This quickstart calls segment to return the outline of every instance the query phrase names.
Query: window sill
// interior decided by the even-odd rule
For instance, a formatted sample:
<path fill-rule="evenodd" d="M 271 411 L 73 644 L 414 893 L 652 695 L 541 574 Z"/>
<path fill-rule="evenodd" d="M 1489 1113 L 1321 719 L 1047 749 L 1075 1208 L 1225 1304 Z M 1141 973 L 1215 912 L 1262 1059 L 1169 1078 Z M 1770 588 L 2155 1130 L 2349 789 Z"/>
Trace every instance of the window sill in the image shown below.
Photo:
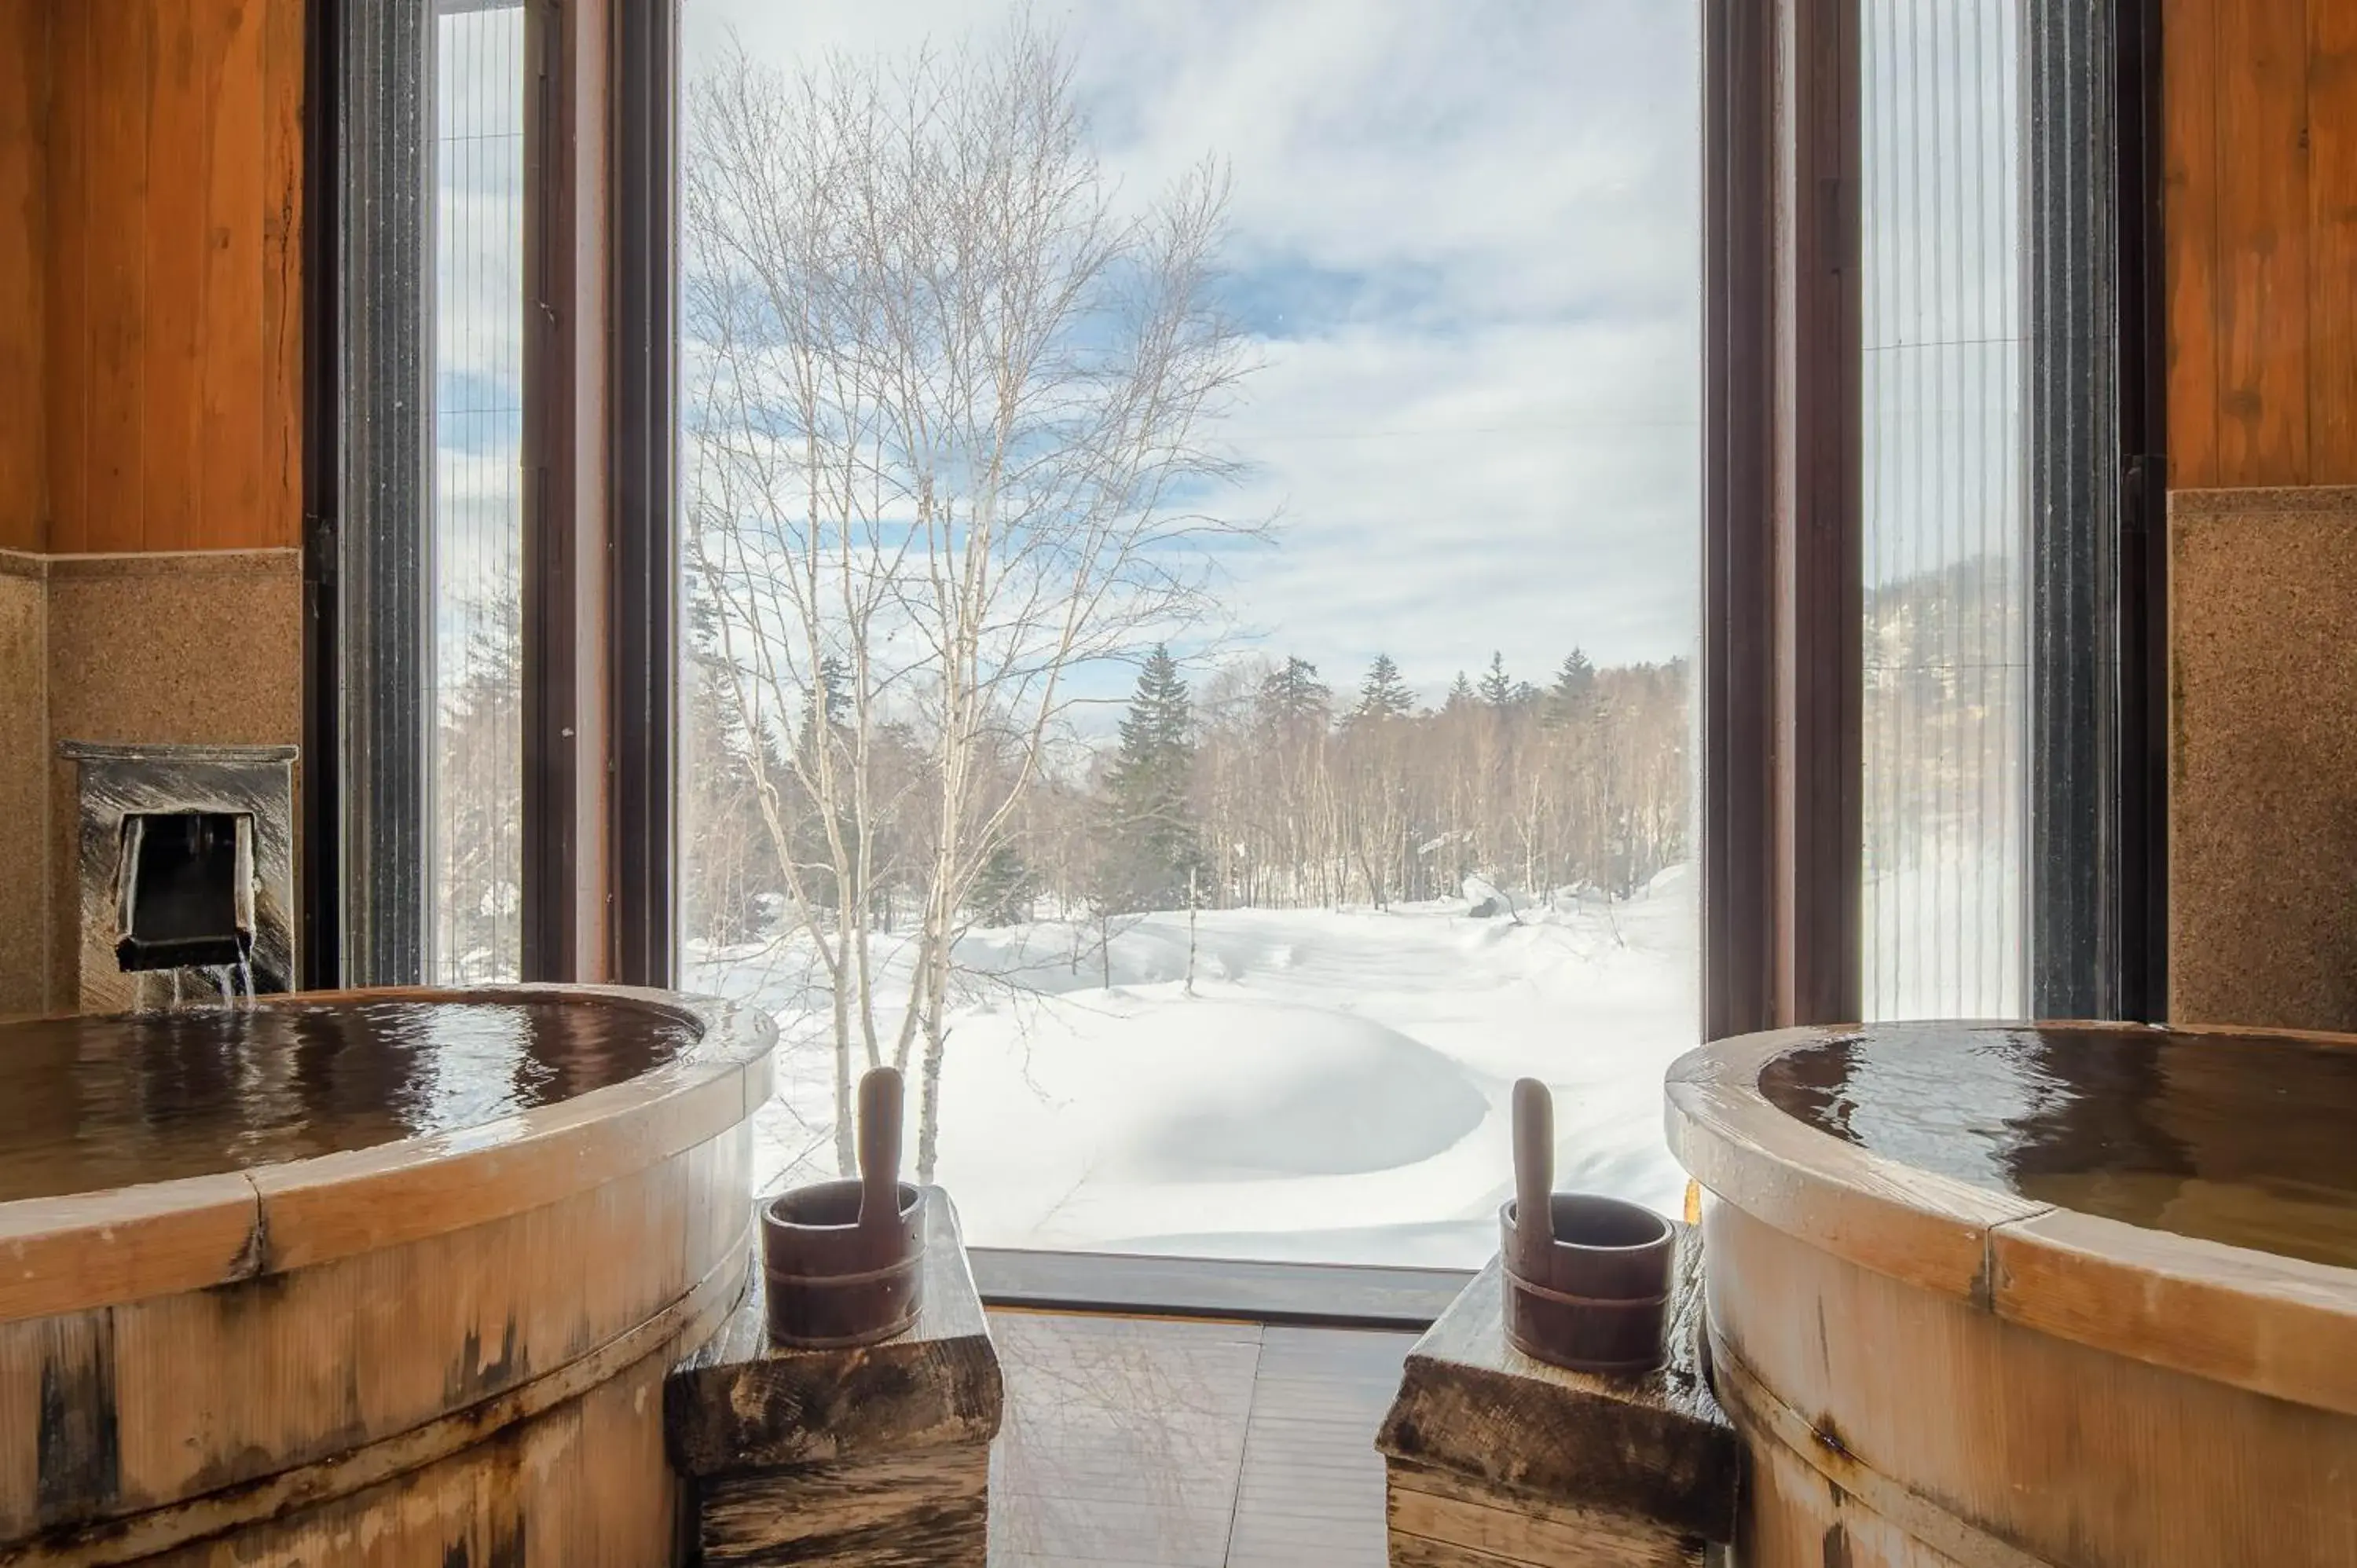
<path fill-rule="evenodd" d="M 987 1306 L 1234 1319 L 1277 1325 L 1415 1330 L 1427 1328 L 1472 1278 L 1472 1271 L 1248 1261 L 974 1247 L 968 1253 L 980 1295 Z"/>

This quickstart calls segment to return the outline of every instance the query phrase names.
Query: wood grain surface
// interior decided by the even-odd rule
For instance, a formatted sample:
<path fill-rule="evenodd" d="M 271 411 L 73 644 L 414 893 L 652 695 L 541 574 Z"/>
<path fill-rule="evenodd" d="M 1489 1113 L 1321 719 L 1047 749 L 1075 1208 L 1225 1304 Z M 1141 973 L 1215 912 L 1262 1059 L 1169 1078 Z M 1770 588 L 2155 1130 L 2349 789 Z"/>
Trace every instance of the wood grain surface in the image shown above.
<path fill-rule="evenodd" d="M 1798 1241 L 1919 1290 L 2112 1353 L 2334 1411 L 2352 1410 L 2350 1366 L 2357 1364 L 2357 1273 L 2121 1224 L 2100 1222 L 2044 1204 L 1919 1171 L 1808 1126 L 1760 1096 L 1759 1069 L 1781 1053 L 1843 1031 L 1794 1030 L 1717 1042 L 1680 1059 L 1669 1074 L 1667 1116 L 1671 1147 L 1717 1198 Z M 2273 1030 L 2289 1038 L 2357 1048 L 2352 1037 Z M 2106 1026 L 2041 1022 L 2041 1031 Z M 1955 1029 L 1954 1024 L 1881 1026 Z"/>
<path fill-rule="evenodd" d="M 1706 1206 L 1710 1311 L 1719 1382 L 1754 1456 L 1740 1554 L 1748 1568 L 1834 1563 L 1851 1565 L 1957 1563 L 1979 1568 L 2049 1563 L 2081 1568 L 2234 1563 L 2318 1564 L 2357 1562 L 2357 1420 L 2075 1343 L 1955 1297 L 1919 1288 L 1803 1242 L 1727 1201 Z"/>
<path fill-rule="evenodd" d="M 769 1340 L 763 1275 L 759 1266 L 727 1325 L 676 1367 L 665 1382 L 664 1422 L 672 1465 L 694 1482 L 695 1533 L 704 1563 L 716 1564 L 823 1563 L 838 1568 L 981 1567 L 986 1559 L 990 1444 L 1000 1430 L 1005 1397 L 999 1360 L 964 1258 L 955 1209 L 945 1191 L 924 1188 L 923 1308 L 909 1330 L 879 1344 L 846 1348 L 781 1348 Z M 897 1136 L 898 1083 L 864 1095 L 863 1157 L 877 1172 L 898 1160 L 877 1133 L 888 1115 Z"/>
<path fill-rule="evenodd" d="M 675 1368 L 666 1384 L 664 1417 L 673 1464 L 684 1475 L 701 1477 L 899 1455 L 921 1447 L 987 1444 L 999 1429 L 1006 1394 L 990 1330 L 964 1261 L 957 1219 L 945 1192 L 929 1188 L 924 1309 L 909 1331 L 879 1344 L 853 1349 L 812 1350 L 775 1348 L 768 1340 L 760 1272 L 755 1268 L 747 1297 L 722 1330 Z"/>
<path fill-rule="evenodd" d="M 2164 56 L 2164 221 L 2168 299 L 2169 484 L 2174 489 L 2357 483 L 2357 11 L 2341 0 L 2164 0 L 2161 35 Z"/>
<path fill-rule="evenodd" d="M 1740 1463 L 1736 1434 L 1714 1398 L 1702 1369 L 1703 1252 L 1697 1232 L 1680 1225 L 1664 1366 L 1641 1377 L 1603 1377 L 1567 1371 L 1523 1355 L 1505 1341 L 1501 1320 L 1501 1271 L 1496 1259 L 1412 1350 L 1376 1444 L 1401 1476 L 1437 1471 L 1471 1485 L 1510 1511 L 1528 1502 L 1620 1518 L 1632 1535 L 1650 1526 L 1656 1537 L 1723 1541 L 1733 1537 Z"/>
<path fill-rule="evenodd" d="M 619 1545 L 672 1527 L 671 1473 L 662 1460 L 658 1372 L 708 1333 L 738 1293 L 749 1255 L 750 1099 L 767 1094 L 771 1029 L 766 1019 L 705 1007 L 705 1035 L 681 1065 L 486 1127 L 317 1161 L 107 1194 L 0 1206 L 0 1254 L 13 1261 L 0 1289 L 0 1561 L 110 1562 L 185 1551 L 192 1561 L 444 1563 L 447 1540 L 430 1522 L 460 1520 L 513 1563 L 649 1561 Z M 611 1504 L 628 1526 L 594 1550 L 551 1514 Z M 484 1520 L 501 1509 L 544 1533 L 511 1543 Z M 631 1397 L 617 1403 L 602 1383 L 631 1380 Z M 647 995 L 614 993 L 607 1005 L 647 1006 Z M 601 1489 L 597 1504 L 566 1497 L 574 1485 Z M 374 1542 L 349 1559 L 322 1543 Z M 539 1455 L 528 1476 L 512 1473 L 520 1454 Z"/>
<path fill-rule="evenodd" d="M 1549 1568 L 1700 1568 L 1710 1546 L 1703 1538 L 1644 1525 L 1620 1514 L 1476 1485 L 1453 1473 L 1396 1460 L 1388 1465 L 1387 1514 L 1394 1564 L 1440 1563 L 1545 1565 Z"/>
<path fill-rule="evenodd" d="M 0 0 L 0 547 L 71 553 L 295 546 L 300 538 L 302 119 L 305 0 Z"/>
<path fill-rule="evenodd" d="M 1007 1374 L 1008 1417 L 993 1453 L 990 1562 L 997 1568 L 1082 1568 L 1082 1564 L 1202 1568 L 1379 1568 L 1386 1562 L 1383 1464 L 1372 1443 L 1414 1336 L 1404 1333 L 993 1309 L 990 1317 Z"/>
<path fill-rule="evenodd" d="M 48 0 L 0 0 L 0 407 L 13 412 L 0 426 L 0 550 L 40 551 L 47 547 L 48 496 L 47 452 L 40 411 L 46 389 L 46 254 L 49 243 L 48 148 L 49 68 Z"/>
<path fill-rule="evenodd" d="M 1358 1561 L 1360 1542 L 1375 1542 L 1385 1499 L 1383 1471 L 1372 1442 L 1394 1393 L 1410 1337 L 1404 1334 L 1264 1327 L 1229 1541 L 1227 1568 L 1288 1568 L 1303 1563 Z"/>
<path fill-rule="evenodd" d="M 987 1540 L 989 1457 L 986 1444 L 931 1446 L 903 1454 L 711 1477 L 697 1486 L 698 1543 L 705 1564 L 824 1563 L 833 1568 L 983 1568 L 988 1559 Z"/>
<path fill-rule="evenodd" d="M 1682 1164 L 1703 1187 L 1799 1237 L 1810 1239 L 1897 1278 L 1949 1294 L 1986 1298 L 1986 1231 L 1995 1224 L 2032 1216 L 2047 1207 L 1907 1166 L 1813 1129 L 1765 1101 L 1757 1091 L 1760 1069 L 1783 1053 L 1852 1032 L 1812 1026 L 1722 1040 L 1682 1058 L 1670 1069 L 1665 1088 L 1668 1142 Z"/>

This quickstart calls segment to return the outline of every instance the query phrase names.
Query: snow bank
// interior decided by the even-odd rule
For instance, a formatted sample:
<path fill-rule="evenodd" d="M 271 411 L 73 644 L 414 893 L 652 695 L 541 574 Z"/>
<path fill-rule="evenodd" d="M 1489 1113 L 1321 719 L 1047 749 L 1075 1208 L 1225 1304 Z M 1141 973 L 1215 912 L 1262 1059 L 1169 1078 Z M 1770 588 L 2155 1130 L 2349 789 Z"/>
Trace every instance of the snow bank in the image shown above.
<path fill-rule="evenodd" d="M 1527 1072 L 1556 1090 L 1559 1182 L 1674 1209 L 1684 1183 L 1662 1138 L 1662 1072 L 1695 1038 L 1698 1010 L 1693 882 L 1679 867 L 1626 903 L 1566 896 L 1523 908 L 1519 921 L 1469 918 L 1462 899 L 1377 911 L 1215 911 L 1198 917 L 1195 993 L 1185 987 L 1189 935 L 1184 913 L 1155 914 L 1116 927 L 1104 973 L 1092 929 L 1054 922 L 975 933 L 960 948 L 960 964 L 990 976 L 953 1015 L 944 1053 L 940 1167 L 974 1243 L 1473 1266 L 1495 1249 L 1495 1208 L 1511 1192 L 1508 1101 L 1512 1079 Z M 697 966 L 698 985 L 762 999 L 781 1012 L 780 1096 L 758 1122 L 763 1176 L 793 1179 L 833 1174 L 832 1052 L 801 963 L 716 952 Z"/>

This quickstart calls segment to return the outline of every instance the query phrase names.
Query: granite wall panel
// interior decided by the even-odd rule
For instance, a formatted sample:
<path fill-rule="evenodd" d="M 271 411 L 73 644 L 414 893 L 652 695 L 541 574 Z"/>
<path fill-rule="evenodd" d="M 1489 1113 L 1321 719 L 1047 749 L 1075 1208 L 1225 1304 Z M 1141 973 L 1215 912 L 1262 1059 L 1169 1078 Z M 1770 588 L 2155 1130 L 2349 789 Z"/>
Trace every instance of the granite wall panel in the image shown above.
<path fill-rule="evenodd" d="M 2357 1031 L 2357 487 L 2177 491 L 2170 507 L 2170 1015 L 2177 1020 Z"/>
<path fill-rule="evenodd" d="M 294 549 L 0 558 L 0 1012 L 72 1008 L 79 990 L 79 854 L 75 764 L 57 755 L 59 742 L 292 746 L 301 738 L 301 557 Z"/>
<path fill-rule="evenodd" d="M 44 573 L 40 558 L 0 552 L 0 1016 L 41 1010 L 47 996 L 48 934 L 47 814 L 48 795 Z"/>

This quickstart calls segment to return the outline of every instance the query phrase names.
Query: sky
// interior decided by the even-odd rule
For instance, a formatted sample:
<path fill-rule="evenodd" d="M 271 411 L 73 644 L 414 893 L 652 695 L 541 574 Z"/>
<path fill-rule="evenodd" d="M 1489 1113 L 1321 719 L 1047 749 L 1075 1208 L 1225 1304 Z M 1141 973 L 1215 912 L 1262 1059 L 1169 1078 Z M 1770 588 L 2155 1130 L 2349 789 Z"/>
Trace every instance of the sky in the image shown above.
<path fill-rule="evenodd" d="M 444 16 L 438 19 L 435 137 L 437 181 L 434 236 L 436 561 L 440 639 L 439 673 L 445 686 L 458 679 L 470 636 L 493 600 L 519 593 L 523 293 L 522 79 L 526 62 L 521 11 L 492 9 Z"/>
<path fill-rule="evenodd" d="M 1255 338 L 1260 366 L 1222 433 L 1247 474 L 1219 503 L 1231 516 L 1278 519 L 1274 542 L 1223 555 L 1227 600 L 1242 643 L 1271 657 L 1302 654 L 1345 691 L 1380 650 L 1429 699 L 1500 651 L 1512 674 L 1542 683 L 1575 644 L 1600 664 L 1684 656 L 1694 647 L 1699 591 L 1697 50 L 1692 5 L 1641 0 L 1287 0 L 1284 5 L 1070 0 L 1029 6 L 1033 25 L 1064 38 L 1101 157 L 1124 193 L 1149 194 L 1209 155 L 1233 178 L 1223 303 Z M 896 55 L 1002 27 L 1015 6 L 933 0 L 685 0 L 685 51 L 691 74 L 733 35 L 756 59 L 789 66 L 834 50 Z"/>

